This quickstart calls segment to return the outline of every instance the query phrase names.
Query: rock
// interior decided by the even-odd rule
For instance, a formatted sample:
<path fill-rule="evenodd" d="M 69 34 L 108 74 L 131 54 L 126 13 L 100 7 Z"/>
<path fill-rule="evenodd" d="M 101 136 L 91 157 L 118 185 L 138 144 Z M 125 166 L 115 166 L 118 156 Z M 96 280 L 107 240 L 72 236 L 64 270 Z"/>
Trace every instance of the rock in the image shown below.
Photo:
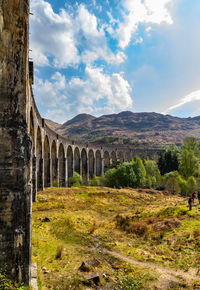
<path fill-rule="evenodd" d="M 99 285 L 101 280 L 100 274 L 96 272 L 93 272 L 89 273 L 90 274 L 84 276 L 85 279 L 89 281 L 91 281 L 95 283 L 95 285 Z"/>
<path fill-rule="evenodd" d="M 32 278 L 36 278 L 37 280 L 37 264 L 35 263 L 31 265 L 31 276 Z"/>
<path fill-rule="evenodd" d="M 51 270 L 47 270 L 46 267 L 43 267 L 41 268 L 44 274 L 47 274 L 51 272 Z"/>
<path fill-rule="evenodd" d="M 51 220 L 51 218 L 46 217 L 41 221 L 44 222 L 50 222 Z"/>
<path fill-rule="evenodd" d="M 93 270 L 94 268 L 99 266 L 100 264 L 100 262 L 96 259 L 90 259 L 92 260 L 87 260 L 82 262 L 81 267 L 80 265 L 79 270 L 83 271 L 84 272 L 89 272 Z"/>

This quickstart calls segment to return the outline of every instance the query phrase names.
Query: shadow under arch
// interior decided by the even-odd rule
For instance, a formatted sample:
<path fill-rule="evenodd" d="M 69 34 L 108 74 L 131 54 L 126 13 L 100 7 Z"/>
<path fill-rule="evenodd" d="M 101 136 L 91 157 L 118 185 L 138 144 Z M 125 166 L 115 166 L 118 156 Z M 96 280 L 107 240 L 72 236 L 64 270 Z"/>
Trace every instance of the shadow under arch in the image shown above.
<path fill-rule="evenodd" d="M 65 158 L 64 147 L 62 143 L 61 143 L 59 147 L 58 157 L 59 163 L 59 185 L 60 187 L 64 187 L 65 185 Z"/>
<path fill-rule="evenodd" d="M 48 136 L 46 134 L 44 141 L 44 187 L 49 187 L 50 185 L 50 148 Z"/>

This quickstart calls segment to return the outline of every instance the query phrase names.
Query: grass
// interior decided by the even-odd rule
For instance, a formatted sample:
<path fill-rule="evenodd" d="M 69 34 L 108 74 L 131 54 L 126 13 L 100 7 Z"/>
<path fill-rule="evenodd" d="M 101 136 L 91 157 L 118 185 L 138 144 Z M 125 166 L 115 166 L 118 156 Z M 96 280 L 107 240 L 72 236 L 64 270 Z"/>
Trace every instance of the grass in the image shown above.
<path fill-rule="evenodd" d="M 33 227 L 32 231 L 33 253 L 33 261 L 37 262 L 40 281 L 40 289 L 85 289 L 92 286 L 85 278 L 79 268 L 82 262 L 94 258 L 100 260 L 100 265 L 97 270 L 103 275 L 102 284 L 115 286 L 122 289 L 151 289 L 149 285 L 157 279 L 157 274 L 143 267 L 128 264 L 118 259 L 102 253 L 101 249 L 106 248 L 138 260 L 150 262 L 173 268 L 186 270 L 193 269 L 197 272 L 200 267 L 200 255 L 199 251 L 200 243 L 200 212 L 198 207 L 194 207 L 190 212 L 186 206 L 187 201 L 182 197 L 156 191 L 127 189 L 112 189 L 104 187 L 76 187 L 72 188 L 50 188 L 38 193 L 38 202 L 33 204 Z M 46 217 L 50 217 L 51 222 L 41 222 Z M 44 272 L 44 267 L 48 270 Z"/>

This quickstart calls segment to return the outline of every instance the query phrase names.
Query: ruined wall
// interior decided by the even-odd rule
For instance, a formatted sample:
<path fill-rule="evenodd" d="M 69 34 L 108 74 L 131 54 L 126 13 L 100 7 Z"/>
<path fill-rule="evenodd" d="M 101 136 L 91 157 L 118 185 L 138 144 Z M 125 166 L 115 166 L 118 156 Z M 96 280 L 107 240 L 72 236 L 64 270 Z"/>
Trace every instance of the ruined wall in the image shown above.
<path fill-rule="evenodd" d="M 5 270 L 12 279 L 29 283 L 30 271 L 30 255 L 31 217 L 31 197 L 30 174 L 31 142 L 27 133 L 26 116 L 29 86 L 28 79 L 28 34 L 29 0 L 0 0 L 0 271 Z"/>

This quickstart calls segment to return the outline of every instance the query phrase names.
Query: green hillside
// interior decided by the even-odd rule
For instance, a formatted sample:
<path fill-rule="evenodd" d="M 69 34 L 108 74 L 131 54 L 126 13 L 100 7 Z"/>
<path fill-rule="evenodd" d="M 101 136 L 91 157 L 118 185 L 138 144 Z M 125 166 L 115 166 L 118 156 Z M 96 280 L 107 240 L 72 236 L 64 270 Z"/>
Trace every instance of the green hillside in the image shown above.
<path fill-rule="evenodd" d="M 38 202 L 33 205 L 33 251 L 33 262 L 37 262 L 38 270 L 38 282 L 40 289 L 199 289 L 200 285 L 199 273 L 200 265 L 200 208 L 196 205 L 190 212 L 187 207 L 187 199 L 177 195 L 171 195 L 166 192 L 140 189 L 112 189 L 104 187 L 81 187 L 77 188 L 50 188 L 38 193 Z M 81 270 L 80 265 L 85 262 Z"/>

